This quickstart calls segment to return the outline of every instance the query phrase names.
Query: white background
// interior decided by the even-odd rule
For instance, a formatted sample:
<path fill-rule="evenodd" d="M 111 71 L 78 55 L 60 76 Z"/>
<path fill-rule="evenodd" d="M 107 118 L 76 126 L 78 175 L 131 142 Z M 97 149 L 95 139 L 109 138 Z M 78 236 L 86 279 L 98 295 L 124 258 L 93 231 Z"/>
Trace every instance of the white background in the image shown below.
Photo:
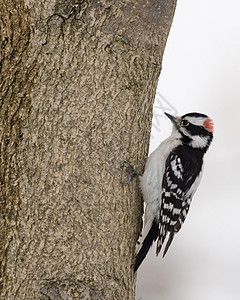
<path fill-rule="evenodd" d="M 240 122 L 239 113 L 240 107 L 240 0 L 225 1 L 221 0 L 178 0 L 177 8 L 165 51 L 163 62 L 163 68 L 160 78 L 158 90 L 170 103 L 177 110 L 179 115 L 195 111 L 207 114 L 214 120 L 215 126 L 214 140 L 205 158 L 204 174 L 199 188 L 195 195 L 187 218 L 181 230 L 176 236 L 165 258 L 155 257 L 155 244 L 139 269 L 138 274 L 136 300 L 240 300 L 240 149 L 239 134 Z M 152 134 L 150 151 L 154 150 L 159 143 L 171 133 L 171 124 L 167 118 L 161 116 L 154 121 L 155 125 Z"/>

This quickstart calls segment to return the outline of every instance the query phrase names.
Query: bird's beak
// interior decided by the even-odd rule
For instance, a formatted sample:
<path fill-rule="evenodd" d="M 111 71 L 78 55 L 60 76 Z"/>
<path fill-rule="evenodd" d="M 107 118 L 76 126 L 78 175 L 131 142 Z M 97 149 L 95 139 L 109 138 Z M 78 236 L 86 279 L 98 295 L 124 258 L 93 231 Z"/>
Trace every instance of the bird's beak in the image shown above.
<path fill-rule="evenodd" d="M 170 119 L 174 126 L 175 125 L 177 128 L 177 118 L 174 116 L 165 112 L 165 115 Z"/>

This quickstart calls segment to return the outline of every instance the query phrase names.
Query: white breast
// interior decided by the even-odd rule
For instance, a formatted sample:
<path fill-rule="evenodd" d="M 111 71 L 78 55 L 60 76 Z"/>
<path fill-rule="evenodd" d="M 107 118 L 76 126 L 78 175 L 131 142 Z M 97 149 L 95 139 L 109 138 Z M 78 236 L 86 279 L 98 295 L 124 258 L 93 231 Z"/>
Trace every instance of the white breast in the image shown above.
<path fill-rule="evenodd" d="M 147 222 L 153 220 L 154 216 L 158 217 L 159 212 L 161 203 L 162 185 L 162 181 L 165 170 L 165 166 L 166 160 L 171 151 L 181 143 L 180 139 L 180 135 L 177 131 L 173 131 L 172 135 L 161 143 L 152 154 L 148 157 L 143 176 L 140 177 L 140 185 L 146 207 L 145 209 L 144 224 L 146 225 Z"/>

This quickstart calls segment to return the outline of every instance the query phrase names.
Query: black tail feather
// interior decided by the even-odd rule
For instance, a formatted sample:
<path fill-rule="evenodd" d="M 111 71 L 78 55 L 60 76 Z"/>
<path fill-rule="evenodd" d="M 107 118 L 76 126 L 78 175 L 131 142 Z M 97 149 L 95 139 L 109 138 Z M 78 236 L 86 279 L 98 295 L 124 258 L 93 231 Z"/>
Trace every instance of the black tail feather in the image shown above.
<path fill-rule="evenodd" d="M 145 239 L 139 252 L 137 253 L 135 262 L 134 271 L 136 272 L 139 267 L 146 256 L 149 250 L 152 245 L 153 241 L 157 241 L 156 240 L 158 236 L 158 224 L 156 220 L 154 219 L 151 227 Z"/>
<path fill-rule="evenodd" d="M 169 237 L 166 245 L 164 250 L 163 257 L 165 256 L 171 244 L 174 237 L 175 232 L 171 231 L 169 235 Z"/>

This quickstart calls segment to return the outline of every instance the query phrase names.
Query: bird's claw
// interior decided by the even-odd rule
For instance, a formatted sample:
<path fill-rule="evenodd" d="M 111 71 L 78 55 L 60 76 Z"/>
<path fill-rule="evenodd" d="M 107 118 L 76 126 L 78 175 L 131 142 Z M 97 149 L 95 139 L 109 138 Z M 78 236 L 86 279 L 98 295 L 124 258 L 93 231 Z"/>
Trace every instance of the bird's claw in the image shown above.
<path fill-rule="evenodd" d="M 139 176 L 138 172 L 133 168 L 131 164 L 126 161 L 124 161 L 121 167 L 126 169 L 126 170 L 129 174 L 127 179 L 126 180 L 121 183 L 125 185 L 126 185 L 130 183 L 134 178 Z"/>

